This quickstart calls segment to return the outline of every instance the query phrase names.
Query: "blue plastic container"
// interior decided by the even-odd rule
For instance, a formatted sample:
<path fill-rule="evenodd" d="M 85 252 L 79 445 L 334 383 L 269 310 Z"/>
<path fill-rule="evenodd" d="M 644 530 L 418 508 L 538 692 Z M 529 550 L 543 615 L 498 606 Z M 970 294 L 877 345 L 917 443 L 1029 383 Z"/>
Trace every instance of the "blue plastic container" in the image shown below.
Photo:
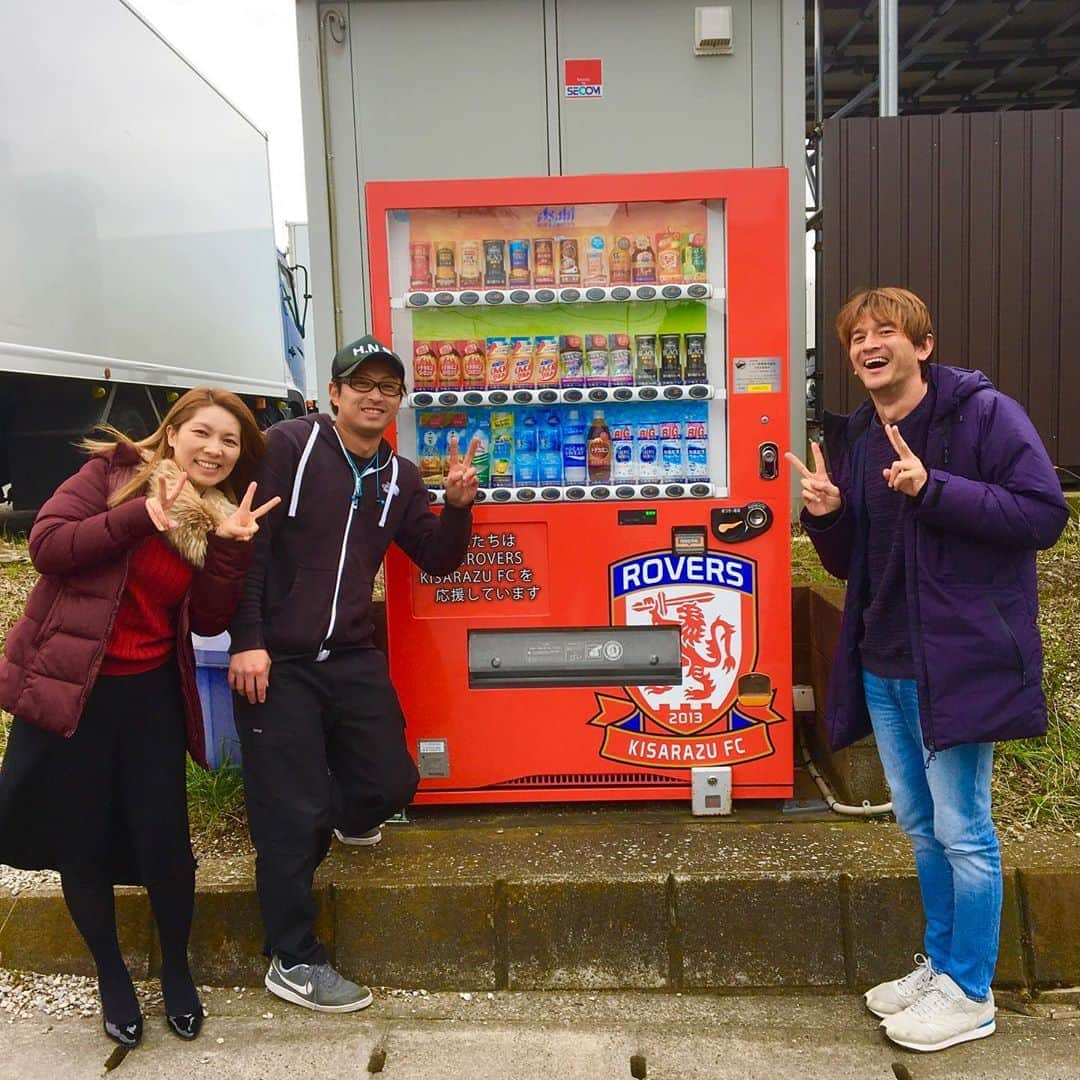
<path fill-rule="evenodd" d="M 230 641 L 228 633 L 209 638 L 192 635 L 196 661 L 196 678 L 204 719 L 204 732 L 208 764 L 212 768 L 217 768 L 227 762 L 241 767 L 241 749 L 235 726 L 232 692 L 228 685 L 227 674 L 230 657 L 228 651 Z"/>

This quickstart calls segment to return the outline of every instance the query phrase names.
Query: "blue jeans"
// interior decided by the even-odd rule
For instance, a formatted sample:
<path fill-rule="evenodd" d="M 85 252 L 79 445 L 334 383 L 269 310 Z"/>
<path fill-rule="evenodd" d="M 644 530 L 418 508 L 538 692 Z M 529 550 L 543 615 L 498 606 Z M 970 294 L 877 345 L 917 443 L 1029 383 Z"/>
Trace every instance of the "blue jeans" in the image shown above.
<path fill-rule="evenodd" d="M 897 822 L 912 842 L 926 921 L 924 949 L 935 970 L 947 973 L 971 999 L 986 1000 L 997 959 L 1002 892 L 1000 849 L 991 816 L 992 743 L 962 745 L 930 754 L 923 745 L 916 680 L 883 678 L 863 671 L 865 695 Z"/>

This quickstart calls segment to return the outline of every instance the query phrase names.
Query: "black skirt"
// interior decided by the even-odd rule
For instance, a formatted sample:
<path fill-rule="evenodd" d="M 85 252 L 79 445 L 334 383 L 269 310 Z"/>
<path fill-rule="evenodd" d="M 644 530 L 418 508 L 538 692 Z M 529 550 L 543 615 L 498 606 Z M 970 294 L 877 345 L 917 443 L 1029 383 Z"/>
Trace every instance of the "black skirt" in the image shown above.
<path fill-rule="evenodd" d="M 98 677 L 75 732 L 69 739 L 14 719 L 0 773 L 0 862 L 16 867 L 109 876 L 114 884 L 140 884 L 173 878 L 194 868 L 188 825 L 185 774 L 186 739 L 183 702 L 175 660 L 138 675 Z"/>

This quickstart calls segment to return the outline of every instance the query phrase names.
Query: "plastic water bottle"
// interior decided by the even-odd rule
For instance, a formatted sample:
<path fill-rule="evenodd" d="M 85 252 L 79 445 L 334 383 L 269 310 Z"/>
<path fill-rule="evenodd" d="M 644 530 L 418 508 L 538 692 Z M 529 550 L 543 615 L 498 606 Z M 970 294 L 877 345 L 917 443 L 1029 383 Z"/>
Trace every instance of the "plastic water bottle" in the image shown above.
<path fill-rule="evenodd" d="M 660 423 L 660 442 L 662 477 L 665 483 L 685 481 L 684 448 L 682 434 L 682 422 L 668 418 Z"/>
<path fill-rule="evenodd" d="M 584 485 L 587 479 L 587 447 L 585 426 L 577 409 L 570 409 L 562 434 L 562 447 L 564 483 L 568 485 Z"/>
<path fill-rule="evenodd" d="M 561 423 L 557 412 L 551 411 L 538 430 L 539 454 L 539 484 L 544 485 L 561 485 L 563 481 L 562 432 Z"/>
<path fill-rule="evenodd" d="M 690 482 L 709 482 L 708 445 L 708 425 L 706 420 L 687 420 L 686 425 L 686 444 L 685 469 L 686 479 Z"/>
<path fill-rule="evenodd" d="M 643 417 L 636 421 L 634 427 L 634 454 L 636 481 L 643 484 L 657 482 L 661 477 L 659 426 L 655 419 Z"/>
<path fill-rule="evenodd" d="M 516 486 L 535 486 L 538 478 L 537 426 L 535 417 L 530 411 L 518 427 L 515 441 L 514 472 Z"/>
<path fill-rule="evenodd" d="M 636 478 L 636 465 L 634 460 L 633 425 L 628 418 L 613 419 L 610 429 L 612 466 L 611 473 L 611 482 L 615 484 L 633 484 Z"/>

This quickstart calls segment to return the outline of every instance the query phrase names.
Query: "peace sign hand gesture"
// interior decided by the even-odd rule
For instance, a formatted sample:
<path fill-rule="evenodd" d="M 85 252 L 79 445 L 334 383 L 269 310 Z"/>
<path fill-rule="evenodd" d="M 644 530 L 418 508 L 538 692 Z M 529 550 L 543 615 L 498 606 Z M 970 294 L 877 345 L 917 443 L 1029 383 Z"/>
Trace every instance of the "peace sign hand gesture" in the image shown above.
<path fill-rule="evenodd" d="M 801 475 L 801 491 L 805 507 L 812 516 L 824 516 L 839 510 L 842 504 L 842 498 L 838 487 L 832 483 L 829 477 L 821 448 L 817 442 L 812 442 L 811 447 L 815 467 L 813 473 L 794 453 L 788 452 L 784 456 Z"/>
<path fill-rule="evenodd" d="M 899 458 L 889 468 L 883 469 L 883 475 L 890 488 L 912 497 L 917 496 L 927 482 L 928 474 L 922 462 L 912 451 L 900 433 L 897 424 L 885 424 L 884 430 Z"/>
<path fill-rule="evenodd" d="M 258 530 L 258 520 L 281 502 L 280 497 L 275 496 L 253 511 L 252 502 L 257 486 L 255 482 L 250 482 L 244 496 L 236 510 L 219 524 L 215 531 L 219 537 L 246 542 L 250 541 Z"/>
<path fill-rule="evenodd" d="M 462 509 L 469 507 L 475 499 L 478 488 L 477 472 L 472 463 L 474 456 L 480 445 L 480 440 L 478 436 L 473 437 L 464 458 L 459 460 L 458 455 L 459 442 L 456 435 L 451 435 L 449 442 L 449 465 L 446 478 L 445 497 L 447 504 Z"/>
<path fill-rule="evenodd" d="M 159 476 L 157 485 L 158 495 L 147 498 L 145 505 L 148 515 L 158 531 L 165 532 L 177 525 L 176 521 L 170 517 L 169 511 L 179 495 L 188 479 L 187 473 L 182 471 L 179 475 L 175 487 L 171 490 L 164 476 Z"/>

